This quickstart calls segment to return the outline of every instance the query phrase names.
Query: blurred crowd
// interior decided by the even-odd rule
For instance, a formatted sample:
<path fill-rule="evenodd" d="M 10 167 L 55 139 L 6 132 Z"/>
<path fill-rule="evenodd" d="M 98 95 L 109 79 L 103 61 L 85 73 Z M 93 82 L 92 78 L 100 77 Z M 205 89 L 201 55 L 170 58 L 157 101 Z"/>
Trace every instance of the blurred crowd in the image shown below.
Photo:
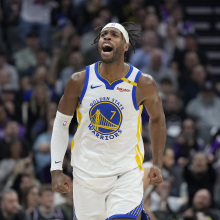
<path fill-rule="evenodd" d="M 164 182 L 156 187 L 146 187 L 144 195 L 145 208 L 150 214 L 152 220 L 220 220 L 220 82 L 214 81 L 212 76 L 209 72 L 210 66 L 205 54 L 198 46 L 197 35 L 193 22 L 187 19 L 181 4 L 184 0 L 33 0 L 0 0 L 1 4 L 0 13 L 0 181 L 1 203 L 0 220 L 72 219 L 73 202 L 71 194 L 63 195 L 52 193 L 50 185 L 50 144 L 53 122 L 56 114 L 58 102 L 63 93 L 66 82 L 72 74 L 99 60 L 97 45 L 92 43 L 97 36 L 94 28 L 102 26 L 110 22 L 134 22 L 140 25 L 142 29 L 142 39 L 136 43 L 136 51 L 129 50 L 125 60 L 138 68 L 143 72 L 149 74 L 155 79 L 163 104 L 166 117 L 167 131 L 167 139 L 163 162 L 163 172 Z M 152 158 L 148 126 L 148 115 L 145 109 L 142 114 L 143 132 L 143 138 L 146 152 L 143 167 L 150 167 Z M 72 138 L 77 126 L 76 116 L 70 125 L 70 137 L 69 146 L 64 159 L 63 169 L 66 174 L 72 177 L 72 169 L 70 165 L 70 149 Z"/>

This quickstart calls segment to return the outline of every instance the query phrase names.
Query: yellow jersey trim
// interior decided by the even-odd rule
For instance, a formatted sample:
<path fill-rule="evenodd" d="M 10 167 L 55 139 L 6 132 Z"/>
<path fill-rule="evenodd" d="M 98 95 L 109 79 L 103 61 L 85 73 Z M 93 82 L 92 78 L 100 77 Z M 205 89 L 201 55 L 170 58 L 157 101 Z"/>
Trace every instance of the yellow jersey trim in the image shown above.
<path fill-rule="evenodd" d="M 141 136 L 142 129 L 142 125 L 141 114 L 143 109 L 143 105 L 139 106 L 139 114 L 138 118 L 137 133 L 136 135 L 138 143 L 135 147 L 136 156 L 135 157 L 137 163 L 141 170 L 143 170 L 143 167 L 142 169 L 141 165 L 143 162 L 143 155 L 140 150 L 139 143 Z"/>
<path fill-rule="evenodd" d="M 80 124 L 82 117 L 80 110 L 79 112 L 80 102 L 77 107 L 77 111 L 76 109 L 77 113 L 77 119 L 78 123 L 77 130 L 78 128 L 80 125 Z M 72 139 L 71 148 L 71 153 L 74 147 L 74 138 Z"/>
<path fill-rule="evenodd" d="M 137 83 L 136 83 L 132 81 L 127 79 L 128 78 L 122 77 L 121 80 L 122 80 L 136 87 L 137 87 Z"/>

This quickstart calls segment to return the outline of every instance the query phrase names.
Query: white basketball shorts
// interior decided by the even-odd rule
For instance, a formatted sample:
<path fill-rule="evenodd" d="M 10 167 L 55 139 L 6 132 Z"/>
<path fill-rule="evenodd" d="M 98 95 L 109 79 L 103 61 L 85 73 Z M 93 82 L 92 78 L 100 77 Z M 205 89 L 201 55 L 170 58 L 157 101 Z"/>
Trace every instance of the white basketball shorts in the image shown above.
<path fill-rule="evenodd" d="M 115 218 L 125 218 L 136 219 L 141 212 L 143 211 L 142 216 L 141 220 L 149 220 L 149 217 L 143 210 L 143 184 L 142 180 L 144 172 L 138 168 L 115 177 L 102 178 L 96 179 L 94 187 L 89 187 L 80 180 L 80 178 L 78 182 L 76 177 L 74 180 L 73 195 L 74 199 L 74 209 L 73 220 L 111 220 Z"/>

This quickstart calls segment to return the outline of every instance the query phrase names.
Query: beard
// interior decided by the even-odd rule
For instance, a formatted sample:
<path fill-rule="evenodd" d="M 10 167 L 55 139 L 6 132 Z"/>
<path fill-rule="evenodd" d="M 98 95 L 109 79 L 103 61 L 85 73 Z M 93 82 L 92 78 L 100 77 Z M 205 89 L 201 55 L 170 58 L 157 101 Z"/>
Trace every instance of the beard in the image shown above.
<path fill-rule="evenodd" d="M 101 55 L 102 49 L 100 47 L 98 48 L 101 59 L 102 62 L 106 64 L 110 64 L 117 60 L 124 52 L 123 49 L 123 44 L 119 47 L 114 51 L 113 50 L 113 54 L 111 58 L 103 58 Z"/>

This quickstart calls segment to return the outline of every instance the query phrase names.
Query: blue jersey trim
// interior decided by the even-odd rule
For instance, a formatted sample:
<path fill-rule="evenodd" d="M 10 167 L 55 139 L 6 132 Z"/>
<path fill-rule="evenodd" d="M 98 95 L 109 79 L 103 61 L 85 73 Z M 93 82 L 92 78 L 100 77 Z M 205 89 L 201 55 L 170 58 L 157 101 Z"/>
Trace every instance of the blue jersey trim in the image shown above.
<path fill-rule="evenodd" d="M 115 87 L 117 85 L 123 82 L 124 82 L 124 81 L 120 79 L 115 81 L 114 82 L 110 84 L 107 80 L 100 76 L 98 70 L 98 66 L 99 62 L 96 62 L 95 65 L 95 71 L 97 78 L 105 84 L 106 88 L 106 89 L 113 90 Z M 130 68 L 128 72 L 124 78 L 128 78 L 131 74 L 133 70 L 133 67 L 130 63 Z"/>
<path fill-rule="evenodd" d="M 132 96 L 133 104 L 136 110 L 139 110 L 139 108 L 137 104 L 136 97 L 136 91 L 137 87 L 135 85 L 132 90 Z M 136 76 L 134 82 L 137 83 L 138 83 L 139 78 L 142 73 L 143 72 L 139 71 Z"/>
<path fill-rule="evenodd" d="M 73 220 L 78 220 L 75 214 L 75 208 L 73 208 Z"/>
<path fill-rule="evenodd" d="M 85 80 L 82 92 L 80 98 L 80 103 L 82 103 L 82 101 L 86 92 L 88 86 L 89 76 L 89 70 L 90 72 L 89 66 L 86 66 L 85 79 Z"/>
<path fill-rule="evenodd" d="M 123 218 L 136 219 L 136 218 L 137 217 L 126 214 L 123 214 L 119 215 L 114 215 L 107 219 L 105 220 L 111 220 L 117 218 Z"/>
<path fill-rule="evenodd" d="M 140 213 L 142 213 L 141 216 L 141 220 L 150 220 L 149 216 L 147 214 L 143 209 L 144 208 L 143 199 L 140 204 L 140 206 L 139 204 L 136 208 L 129 212 L 125 214 L 117 214 L 110 217 L 105 220 L 111 220 L 115 218 L 122 218 L 137 219 L 137 217 L 138 217 Z"/>
<path fill-rule="evenodd" d="M 142 211 L 141 220 L 151 220 L 149 216 L 144 209 Z"/>

